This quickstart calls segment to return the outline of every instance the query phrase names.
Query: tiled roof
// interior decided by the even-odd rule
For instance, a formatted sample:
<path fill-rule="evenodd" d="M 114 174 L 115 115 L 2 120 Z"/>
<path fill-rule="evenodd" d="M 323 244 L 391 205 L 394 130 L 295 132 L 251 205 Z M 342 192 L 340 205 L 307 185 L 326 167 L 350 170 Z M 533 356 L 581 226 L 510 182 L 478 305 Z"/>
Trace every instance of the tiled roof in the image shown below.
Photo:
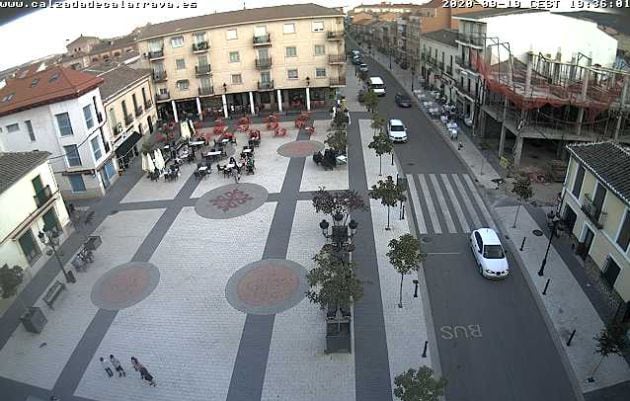
<path fill-rule="evenodd" d="M 38 151 L 34 151 L 30 152 L 10 152 L 4 153 L 0 152 L 0 195 L 29 172 L 46 161 L 50 153 Z"/>
<path fill-rule="evenodd" d="M 105 52 L 114 49 L 131 46 L 135 43 L 135 37 L 132 35 L 127 35 L 122 37 L 107 39 L 101 39 L 100 43 L 94 45 L 88 54 L 90 55 Z"/>
<path fill-rule="evenodd" d="M 45 70 L 24 76 L 19 76 L 8 81 L 6 86 L 0 90 L 0 116 L 11 114 L 23 110 L 71 98 L 75 98 L 95 88 L 102 83 L 104 79 L 68 68 L 58 66 L 54 66 Z"/>
<path fill-rule="evenodd" d="M 518 8 L 492 8 L 481 11 L 468 13 L 465 14 L 455 15 L 451 18 L 455 19 L 476 20 L 480 20 L 486 18 L 508 15 L 547 12 L 547 10 L 538 9 Z"/>
<path fill-rule="evenodd" d="M 630 149 L 621 146 L 612 142 L 593 143 L 579 144 L 567 146 L 569 151 L 582 165 L 593 173 L 598 179 L 604 185 L 629 205 L 630 205 Z"/>
<path fill-rule="evenodd" d="M 212 14 L 148 25 L 144 27 L 139 35 L 138 40 L 145 40 L 151 38 L 164 36 L 181 32 L 186 32 L 211 28 L 225 26 L 233 26 L 261 22 L 281 20 L 288 20 L 302 18 L 344 16 L 343 12 L 338 9 L 324 7 L 310 3 L 308 4 L 297 4 L 257 8 Z"/>
<path fill-rule="evenodd" d="M 440 30 L 422 34 L 422 36 L 435 41 L 445 44 L 449 46 L 456 47 L 458 46 L 456 42 L 457 36 L 457 31 L 446 29 Z"/>
<path fill-rule="evenodd" d="M 104 81 L 100 88 L 101 96 L 104 102 L 116 95 L 122 90 L 128 86 L 150 75 L 152 70 L 146 69 L 135 69 L 123 64 L 104 63 L 102 64 L 88 67 L 82 70 L 83 72 L 101 77 Z"/>

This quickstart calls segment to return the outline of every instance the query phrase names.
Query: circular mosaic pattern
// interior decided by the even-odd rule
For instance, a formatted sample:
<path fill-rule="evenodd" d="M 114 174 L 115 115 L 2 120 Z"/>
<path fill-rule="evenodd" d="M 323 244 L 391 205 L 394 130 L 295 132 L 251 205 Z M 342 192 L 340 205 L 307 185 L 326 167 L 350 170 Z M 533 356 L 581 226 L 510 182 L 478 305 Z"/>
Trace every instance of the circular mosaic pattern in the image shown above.
<path fill-rule="evenodd" d="M 240 216 L 251 212 L 263 205 L 266 201 L 268 197 L 268 193 L 266 189 L 260 185 L 248 183 L 236 183 L 219 187 L 204 194 L 195 204 L 195 210 L 199 216 L 211 219 L 226 219 Z"/>
<path fill-rule="evenodd" d="M 310 140 L 298 140 L 283 145 L 279 147 L 277 151 L 279 155 L 292 158 L 313 156 L 312 155 L 323 150 L 325 145 L 322 142 Z"/>
<path fill-rule="evenodd" d="M 101 309 L 115 311 L 131 307 L 149 296 L 157 286 L 160 280 L 160 276 L 159 269 L 154 265 L 150 263 L 136 262 L 131 262 L 114 268 L 102 275 L 94 285 L 92 289 L 91 296 L 92 303 Z"/>
<path fill-rule="evenodd" d="M 308 286 L 306 279 L 306 271 L 304 267 L 292 261 L 284 259 L 264 259 L 244 266 L 231 276 L 226 287 L 226 297 L 228 301 L 235 309 L 249 314 L 266 315 L 279 313 L 289 309 L 301 302 L 305 296 Z"/>

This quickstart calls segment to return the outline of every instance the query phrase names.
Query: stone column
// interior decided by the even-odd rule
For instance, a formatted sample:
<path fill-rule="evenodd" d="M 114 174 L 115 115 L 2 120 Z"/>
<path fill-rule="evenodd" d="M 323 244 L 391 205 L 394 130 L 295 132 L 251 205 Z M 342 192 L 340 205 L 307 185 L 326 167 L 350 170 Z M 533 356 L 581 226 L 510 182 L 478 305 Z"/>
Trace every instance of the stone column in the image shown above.
<path fill-rule="evenodd" d="M 630 80 L 627 75 L 624 79 L 624 84 L 619 102 L 620 105 L 619 110 L 619 114 L 614 135 L 614 140 L 617 141 L 619 136 L 623 112 L 625 105 L 625 101 L 629 90 Z"/>
<path fill-rule="evenodd" d="M 279 110 L 281 112 L 283 111 L 282 106 L 282 96 L 281 91 L 279 88 L 277 91 L 277 98 Z"/>
<path fill-rule="evenodd" d="M 586 100 L 586 98 L 588 87 L 588 83 L 590 76 L 590 70 L 585 69 L 583 76 L 583 81 L 581 95 L 581 100 Z M 576 124 L 576 135 L 581 135 L 582 125 L 584 114 L 584 107 L 579 107 L 578 114 Z"/>
<path fill-rule="evenodd" d="M 249 93 L 250 109 L 251 114 L 253 115 L 255 114 L 255 110 L 254 101 L 253 93 L 250 91 Z"/>
<path fill-rule="evenodd" d="M 228 118 L 228 111 L 226 95 L 224 94 L 222 94 L 222 104 L 223 108 L 224 118 Z"/>
<path fill-rule="evenodd" d="M 172 100 L 171 103 L 175 122 L 179 122 L 178 117 L 178 115 L 175 100 Z"/>
<path fill-rule="evenodd" d="M 198 96 L 196 99 L 196 102 L 198 113 L 200 120 L 203 120 L 203 116 L 202 111 L 200 99 Z"/>
<path fill-rule="evenodd" d="M 522 153 L 523 141 L 523 137 L 517 134 L 515 143 L 514 147 L 513 158 L 514 156 L 513 167 L 518 168 L 520 164 Z"/>
<path fill-rule="evenodd" d="M 306 87 L 306 102 L 307 110 L 309 111 L 311 110 L 310 97 L 310 88 L 308 87 Z"/>

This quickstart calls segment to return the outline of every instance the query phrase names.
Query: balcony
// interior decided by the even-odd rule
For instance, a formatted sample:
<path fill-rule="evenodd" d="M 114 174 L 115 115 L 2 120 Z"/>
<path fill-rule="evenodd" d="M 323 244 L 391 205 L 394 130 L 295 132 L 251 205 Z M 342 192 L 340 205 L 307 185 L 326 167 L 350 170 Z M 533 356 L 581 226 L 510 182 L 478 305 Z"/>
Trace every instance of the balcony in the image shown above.
<path fill-rule="evenodd" d="M 446 66 L 446 68 L 445 73 L 450 76 L 452 77 L 453 75 L 453 68 L 450 66 Z"/>
<path fill-rule="evenodd" d="M 123 127 L 122 123 L 117 123 L 114 127 L 114 135 L 116 136 L 122 133 L 123 131 Z"/>
<path fill-rule="evenodd" d="M 262 70 L 271 68 L 272 64 L 272 58 L 271 57 L 267 58 L 255 59 L 255 65 L 257 69 Z"/>
<path fill-rule="evenodd" d="M 46 185 L 46 186 L 37 192 L 36 193 L 34 197 L 35 202 L 38 209 L 44 205 L 48 200 L 52 198 L 52 191 L 49 185 Z"/>
<path fill-rule="evenodd" d="M 607 213 L 602 211 L 601 208 L 594 204 L 594 203 L 590 198 L 590 194 L 585 194 L 581 209 L 589 219 L 598 229 L 602 229 L 604 227 Z"/>
<path fill-rule="evenodd" d="M 438 62 L 438 68 L 443 71 L 444 71 L 445 63 L 443 61 L 439 61 L 441 62 Z"/>
<path fill-rule="evenodd" d="M 328 59 L 329 64 L 345 64 L 346 60 L 346 56 L 344 55 L 330 55 L 329 54 Z"/>
<path fill-rule="evenodd" d="M 463 45 L 467 45 L 472 46 L 483 48 L 485 45 L 485 36 L 480 34 L 460 33 L 458 31 L 456 41 Z"/>
<path fill-rule="evenodd" d="M 153 77 L 154 82 L 158 83 L 167 81 L 167 75 L 166 71 L 154 71 L 152 75 Z"/>
<path fill-rule="evenodd" d="M 253 39 L 253 43 L 254 47 L 270 46 L 271 45 L 270 34 L 266 34 L 264 35 L 258 36 L 254 36 Z"/>
<path fill-rule="evenodd" d="M 124 119 L 126 127 L 127 126 L 129 126 L 133 121 L 134 120 L 132 114 L 126 114 Z"/>
<path fill-rule="evenodd" d="M 211 66 L 208 64 L 204 64 L 206 65 L 201 65 L 195 66 L 195 71 L 196 75 L 209 75 L 211 72 Z"/>
<path fill-rule="evenodd" d="M 207 52 L 207 51 L 209 48 L 209 43 L 206 41 L 202 41 L 204 42 L 194 43 L 193 42 L 192 49 L 193 53 L 200 53 Z"/>
<path fill-rule="evenodd" d="M 144 106 L 145 110 L 149 110 L 152 107 L 153 103 L 150 99 L 148 99 L 144 102 Z"/>
<path fill-rule="evenodd" d="M 214 95 L 214 90 L 212 86 L 208 87 L 200 87 L 198 88 L 198 92 L 199 96 L 209 96 Z"/>
<path fill-rule="evenodd" d="M 344 34 L 344 32 L 342 31 L 328 31 L 327 34 L 327 39 L 332 41 L 336 41 L 343 40 Z"/>
<path fill-rule="evenodd" d="M 329 83 L 330 87 L 334 87 L 345 86 L 346 84 L 346 78 L 344 77 L 332 77 L 329 79 Z"/>
<path fill-rule="evenodd" d="M 135 116 L 138 117 L 142 115 L 143 111 L 143 110 L 142 106 L 137 106 L 135 109 Z"/>
<path fill-rule="evenodd" d="M 167 90 L 165 93 L 162 93 L 156 94 L 156 102 L 165 101 L 169 100 L 170 98 L 170 94 Z"/>
<path fill-rule="evenodd" d="M 154 51 L 149 51 L 147 54 L 147 58 L 152 61 L 162 59 L 164 58 L 164 54 L 163 47 L 162 49 Z"/>
<path fill-rule="evenodd" d="M 262 91 L 269 90 L 273 90 L 274 88 L 274 81 L 272 80 L 270 81 L 262 82 L 258 82 L 258 90 Z"/>

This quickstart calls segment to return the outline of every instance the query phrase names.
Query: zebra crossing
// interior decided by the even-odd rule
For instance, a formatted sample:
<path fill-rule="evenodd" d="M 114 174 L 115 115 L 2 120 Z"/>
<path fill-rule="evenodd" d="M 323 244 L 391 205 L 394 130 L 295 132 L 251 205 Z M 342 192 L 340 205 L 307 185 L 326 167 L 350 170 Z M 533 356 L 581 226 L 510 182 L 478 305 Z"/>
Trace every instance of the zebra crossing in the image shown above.
<path fill-rule="evenodd" d="M 406 174 L 410 202 L 412 203 L 418 230 L 421 234 L 469 233 L 474 229 L 481 227 L 488 227 L 497 229 L 487 209 L 471 178 L 468 174 L 454 174 L 432 173 L 430 174 Z"/>

